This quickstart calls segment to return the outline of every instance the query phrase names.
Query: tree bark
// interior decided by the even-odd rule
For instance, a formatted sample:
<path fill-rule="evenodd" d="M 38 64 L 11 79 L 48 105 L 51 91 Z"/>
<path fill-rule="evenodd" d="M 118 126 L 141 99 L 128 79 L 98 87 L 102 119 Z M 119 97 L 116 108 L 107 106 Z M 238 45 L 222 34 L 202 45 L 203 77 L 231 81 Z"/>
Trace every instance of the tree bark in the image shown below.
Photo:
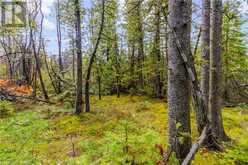
<path fill-rule="evenodd" d="M 156 78 L 155 82 L 156 96 L 158 98 L 162 98 L 162 90 L 161 73 L 160 68 L 161 64 L 161 60 L 160 43 L 160 11 L 161 9 L 160 4 L 160 0 L 157 0 L 155 6 L 155 30 L 154 45 L 155 63 L 156 64 L 155 67 Z"/>
<path fill-rule="evenodd" d="M 74 0 L 75 9 L 76 27 L 75 25 L 76 37 L 76 44 L 77 62 L 77 70 L 76 95 L 76 103 L 75 112 L 78 116 L 82 111 L 83 105 L 82 83 L 83 85 L 82 76 L 82 56 L 81 33 L 81 19 L 80 4 L 79 0 Z"/>
<path fill-rule="evenodd" d="M 202 9 L 203 20 L 202 21 L 202 25 L 201 30 L 202 28 L 201 53 L 202 57 L 201 74 L 201 89 L 204 103 L 206 106 L 206 111 L 208 111 L 209 90 L 209 65 L 210 47 L 210 0 L 203 0 Z M 198 123 L 198 131 L 199 135 L 201 133 L 203 129 L 204 123 Z M 203 120 L 200 120 L 201 116 L 197 116 L 198 120 L 196 120 L 200 122 Z"/>
<path fill-rule="evenodd" d="M 181 57 L 177 47 L 177 43 L 176 39 L 171 32 L 169 38 L 168 63 L 168 92 L 169 114 L 169 142 L 170 146 L 175 153 L 180 162 L 185 158 L 190 150 L 191 146 L 191 142 L 190 109 L 190 82 L 188 78 L 187 71 L 184 65 L 184 61 Z M 169 0 L 169 24 L 174 30 L 176 34 L 182 38 L 182 44 L 188 56 L 190 53 L 190 47 L 191 17 L 191 7 L 192 3 L 191 1 L 173 0 Z"/>
<path fill-rule="evenodd" d="M 142 12 L 141 9 L 141 1 L 138 1 L 137 12 L 138 16 L 137 14 L 138 23 L 137 21 L 138 25 L 137 29 L 138 31 L 138 42 L 137 40 L 138 44 L 138 72 L 139 80 L 139 84 L 141 88 L 144 88 L 144 77 L 143 73 L 144 59 L 144 37 L 142 17 L 141 12 Z"/>
<path fill-rule="evenodd" d="M 72 60 L 72 70 L 73 82 L 75 82 L 75 45 L 74 36 L 72 36 L 72 57 L 73 55 Z"/>
<path fill-rule="evenodd" d="M 217 139 L 221 140 L 225 140 L 227 137 L 224 131 L 223 122 L 222 123 L 221 102 L 221 46 L 222 42 L 221 37 L 222 39 L 222 0 L 212 0 L 211 3 L 211 18 L 210 22 L 211 26 L 210 31 L 210 70 L 209 103 L 210 121 L 212 132 L 212 133 Z"/>
<path fill-rule="evenodd" d="M 120 98 L 120 59 L 119 55 L 120 57 L 118 45 L 117 33 L 115 36 L 114 46 L 115 52 L 115 62 L 116 78 L 116 90 L 117 98 Z"/>
<path fill-rule="evenodd" d="M 57 34 L 58 50 L 58 56 L 59 66 L 59 70 L 60 74 L 64 75 L 63 74 L 63 69 L 62 54 L 62 49 L 61 34 L 61 25 L 60 10 L 60 0 L 57 0 L 57 8 L 56 6 L 57 14 L 56 20 L 57 26 L 56 25 L 57 29 Z M 58 81 L 58 92 L 61 93 L 62 91 L 61 87 L 61 83 L 62 82 Z"/>
<path fill-rule="evenodd" d="M 133 41 L 130 45 L 129 51 L 130 57 L 130 69 L 129 67 L 130 73 L 130 77 L 131 79 L 129 85 L 129 89 L 136 89 L 136 86 L 134 78 L 135 70 L 135 47 Z"/>

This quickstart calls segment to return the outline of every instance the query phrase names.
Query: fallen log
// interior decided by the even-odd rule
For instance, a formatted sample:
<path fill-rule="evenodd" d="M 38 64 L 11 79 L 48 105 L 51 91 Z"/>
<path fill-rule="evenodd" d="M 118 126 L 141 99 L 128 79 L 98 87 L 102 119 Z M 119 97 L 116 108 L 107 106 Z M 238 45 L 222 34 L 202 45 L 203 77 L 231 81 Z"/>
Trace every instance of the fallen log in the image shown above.
<path fill-rule="evenodd" d="M 31 100 L 45 103 L 52 104 L 56 104 L 52 102 L 51 101 L 43 100 L 38 98 L 34 98 L 30 96 L 23 95 L 19 95 L 11 93 L 11 92 L 6 90 L 2 88 L 0 88 L 0 100 L 5 100 L 15 102 L 23 102 L 23 100 Z"/>
<path fill-rule="evenodd" d="M 15 98 L 11 97 L 9 92 L 8 92 L 5 90 L 1 88 L 0 89 L 0 100 L 14 101 L 15 101 Z"/>

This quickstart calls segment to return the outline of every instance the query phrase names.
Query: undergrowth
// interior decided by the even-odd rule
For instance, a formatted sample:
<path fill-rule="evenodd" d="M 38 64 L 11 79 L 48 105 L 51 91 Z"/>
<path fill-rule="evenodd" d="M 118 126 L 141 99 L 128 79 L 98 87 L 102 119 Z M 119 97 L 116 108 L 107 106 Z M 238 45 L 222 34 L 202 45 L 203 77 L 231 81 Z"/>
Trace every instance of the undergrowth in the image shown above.
<path fill-rule="evenodd" d="M 114 96 L 106 96 L 100 101 L 94 97 L 91 99 L 92 107 L 92 113 L 84 113 L 79 116 L 73 115 L 73 109 L 62 102 L 57 105 L 47 105 L 41 104 L 22 106 L 26 108 L 20 108 L 11 116 L 0 119 L 0 164 L 23 164 L 27 165 L 40 164 L 44 164 L 95 165 L 127 165 L 131 164 L 140 165 L 154 165 L 161 161 L 162 159 L 155 146 L 159 145 L 166 149 L 167 145 L 167 126 L 168 122 L 167 115 L 167 105 L 162 101 L 146 97 L 128 96 L 123 96 L 119 99 Z M 248 129 L 248 111 L 238 108 L 226 108 L 223 112 L 224 124 L 228 135 L 232 138 L 232 142 L 226 143 L 224 152 L 220 153 L 216 153 L 203 149 L 200 150 L 192 164 L 198 165 L 231 164 L 238 164 L 242 165 L 248 163 Z M 196 140 L 197 136 L 194 119 L 192 121 L 193 131 L 193 139 Z M 176 164 L 176 160 L 172 157 L 171 162 L 172 165 Z M 195 117 L 192 112 L 192 119 Z"/>

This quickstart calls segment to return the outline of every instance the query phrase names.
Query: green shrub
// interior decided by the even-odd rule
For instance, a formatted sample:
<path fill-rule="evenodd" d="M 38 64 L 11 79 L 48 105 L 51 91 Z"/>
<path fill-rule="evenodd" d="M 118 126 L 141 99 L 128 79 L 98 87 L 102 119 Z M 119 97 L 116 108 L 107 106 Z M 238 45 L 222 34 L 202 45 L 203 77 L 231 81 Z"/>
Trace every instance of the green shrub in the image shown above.
<path fill-rule="evenodd" d="M 5 117 L 11 115 L 14 111 L 13 105 L 8 101 L 0 101 L 0 117 Z"/>
<path fill-rule="evenodd" d="M 244 103 L 240 103 L 239 106 L 240 109 L 243 110 L 248 110 L 248 104 Z"/>

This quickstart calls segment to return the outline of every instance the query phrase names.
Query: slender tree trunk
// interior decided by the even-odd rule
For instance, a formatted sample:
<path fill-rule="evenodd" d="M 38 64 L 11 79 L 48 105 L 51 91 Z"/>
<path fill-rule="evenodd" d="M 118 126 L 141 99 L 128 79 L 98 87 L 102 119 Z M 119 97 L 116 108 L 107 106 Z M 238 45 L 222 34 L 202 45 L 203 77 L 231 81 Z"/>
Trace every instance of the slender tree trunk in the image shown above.
<path fill-rule="evenodd" d="M 33 80 L 32 87 L 33 89 L 32 96 L 34 99 L 35 101 L 37 94 L 37 75 L 36 66 L 32 67 L 34 68 L 33 71 L 34 72 L 33 75 Z"/>
<path fill-rule="evenodd" d="M 210 73 L 209 100 L 210 122 L 212 130 L 212 134 L 217 138 L 221 140 L 225 140 L 227 136 L 226 135 L 224 131 L 222 119 L 221 106 L 221 51 L 222 23 L 222 0 L 212 0 L 211 3 L 211 18 L 210 23 L 211 21 L 210 36 Z"/>
<path fill-rule="evenodd" d="M 39 55 L 36 51 L 35 44 L 33 40 L 33 50 L 35 51 L 33 51 L 35 59 L 36 67 L 37 74 L 39 78 L 42 91 L 43 95 L 46 100 L 49 100 L 48 94 L 46 89 L 45 86 L 42 75 L 41 68 Z"/>
<path fill-rule="evenodd" d="M 75 82 L 75 48 L 74 37 L 72 40 L 72 57 L 73 55 L 72 62 L 72 70 L 73 82 Z"/>
<path fill-rule="evenodd" d="M 76 91 L 76 103 L 75 112 L 78 116 L 82 111 L 83 105 L 83 100 L 82 83 L 83 85 L 82 78 L 82 53 L 81 46 L 82 48 L 81 41 L 81 22 L 80 1 L 78 0 L 74 0 L 75 9 L 76 27 L 75 25 L 76 37 L 76 44 L 77 62 L 77 74 Z"/>
<path fill-rule="evenodd" d="M 9 57 L 7 56 L 9 55 L 6 55 L 8 63 L 8 79 L 12 80 L 13 78 L 13 71 L 11 61 Z"/>
<path fill-rule="evenodd" d="M 14 77 L 14 66 L 12 65 L 12 61 L 10 57 L 8 56 L 7 56 L 9 63 L 9 80 L 10 78 L 11 82 Z M 11 39 L 9 35 L 7 39 L 9 39 L 7 41 L 9 49 L 9 53 L 11 54 L 12 50 L 11 46 L 13 45 L 11 44 L 11 42 L 12 44 Z"/>
<path fill-rule="evenodd" d="M 62 54 L 62 50 L 61 35 L 61 27 L 60 12 L 60 0 L 57 0 L 57 8 L 56 6 L 57 14 L 56 20 L 57 24 L 57 34 L 58 50 L 58 55 L 59 67 L 59 71 L 61 75 L 61 72 L 63 76 L 63 69 Z M 61 83 L 59 79 L 58 82 L 58 92 L 61 93 L 62 91 L 61 87 Z"/>
<path fill-rule="evenodd" d="M 101 38 L 104 26 L 105 14 L 105 0 L 102 0 L 102 12 L 100 28 L 98 35 L 98 36 L 93 52 L 90 57 L 89 64 L 87 71 L 85 87 L 85 98 L 86 112 L 90 112 L 90 95 L 89 91 L 90 87 L 90 83 L 89 81 L 90 81 L 92 65 L 93 65 L 97 51 Z"/>
<path fill-rule="evenodd" d="M 190 114 L 190 82 L 188 78 L 187 71 L 184 65 L 183 59 L 180 56 L 176 43 L 177 43 L 176 39 L 171 32 L 169 37 L 168 68 L 168 92 L 169 114 L 169 142 L 171 149 L 175 152 L 177 157 L 181 163 L 187 155 L 190 150 L 191 146 L 191 137 Z M 176 34 L 181 37 L 183 47 L 184 47 L 186 52 L 188 52 L 187 55 L 190 55 L 190 47 L 191 17 L 191 7 L 192 3 L 190 0 L 186 1 L 178 0 L 169 0 L 169 24 Z"/>
<path fill-rule="evenodd" d="M 135 54 L 135 48 L 134 43 L 131 44 L 130 53 L 130 75 L 131 79 L 129 87 L 133 89 L 137 88 L 136 87 L 134 77 L 135 71 L 134 73 L 135 68 L 134 70 L 135 62 L 135 56 L 134 58 Z"/>
<path fill-rule="evenodd" d="M 116 78 L 116 89 L 117 97 L 120 98 L 120 69 L 119 71 L 120 67 L 120 62 L 119 51 L 118 46 L 117 35 L 116 33 L 115 40 L 115 45 L 114 43 L 115 47 L 114 45 L 115 53 L 115 62 Z"/>
<path fill-rule="evenodd" d="M 229 62 L 228 58 L 230 57 L 228 57 L 229 51 L 229 28 L 227 25 L 227 28 L 225 36 L 226 40 L 225 41 L 225 66 L 224 81 L 224 101 L 230 102 L 228 101 L 230 101 L 229 98 L 229 80 L 228 76 L 229 72 Z"/>
<path fill-rule="evenodd" d="M 144 59 L 144 37 L 143 26 L 143 22 L 141 21 L 143 21 L 141 13 L 141 2 L 138 2 L 137 13 L 138 11 L 138 36 L 139 34 L 138 39 L 138 72 L 139 80 L 139 84 L 141 88 L 144 88 L 144 77 L 143 73 Z"/>
<path fill-rule="evenodd" d="M 40 31 L 39 42 L 38 48 L 36 48 L 36 46 L 34 38 L 34 31 L 31 26 L 31 22 L 30 25 L 31 28 L 30 33 L 30 37 L 32 44 L 33 52 L 35 60 L 36 69 L 35 74 L 37 73 L 37 75 L 39 78 L 42 91 L 44 98 L 48 101 L 49 99 L 48 94 L 46 89 L 45 84 L 43 80 L 41 69 L 40 51 L 41 48 L 43 25 L 44 16 L 42 10 L 42 3 L 40 0 L 40 6 L 39 10 L 41 15 Z M 36 82 L 35 84 L 35 89 L 36 87 Z M 36 75 L 35 78 L 36 80 Z"/>
<path fill-rule="evenodd" d="M 155 66 L 156 74 L 155 89 L 156 97 L 158 98 L 162 98 L 162 89 L 161 74 L 160 70 L 161 60 L 160 43 L 160 8 L 160 0 L 157 0 L 156 4 L 155 5 L 155 30 L 154 45 L 155 61 L 156 65 Z"/>
<path fill-rule="evenodd" d="M 49 67 L 47 59 L 47 55 L 45 49 L 45 44 L 43 39 L 42 46 L 42 47 L 44 55 L 44 60 L 46 69 L 50 80 L 56 94 L 57 93 L 58 95 L 59 92 L 57 90 L 56 85 L 50 70 Z"/>
<path fill-rule="evenodd" d="M 202 57 L 201 74 L 201 89 L 204 103 L 206 106 L 206 111 L 208 111 L 209 90 L 209 65 L 210 47 L 210 0 L 203 0 L 202 9 L 203 20 L 202 21 L 202 25 L 201 30 L 202 28 L 201 53 Z M 205 124 L 206 123 L 198 123 L 198 131 L 200 135 L 202 131 Z M 199 122 L 205 122 L 202 120 L 200 120 L 201 117 L 201 114 L 196 114 L 199 115 L 200 115 L 196 117 L 200 119 L 196 120 Z"/>

